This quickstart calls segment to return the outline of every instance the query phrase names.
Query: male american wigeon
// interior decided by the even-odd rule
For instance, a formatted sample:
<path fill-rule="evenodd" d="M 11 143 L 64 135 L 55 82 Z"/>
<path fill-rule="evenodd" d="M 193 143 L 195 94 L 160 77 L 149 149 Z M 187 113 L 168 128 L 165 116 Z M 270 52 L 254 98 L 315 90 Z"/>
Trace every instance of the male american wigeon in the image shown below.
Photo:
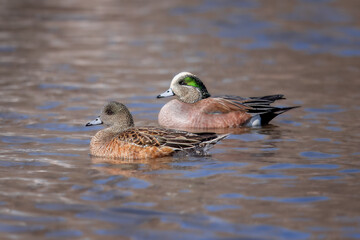
<path fill-rule="evenodd" d="M 174 77 L 171 82 L 170 87 L 167 91 L 157 96 L 157 99 L 176 95 L 176 98 L 164 105 L 160 111 L 158 118 L 159 124 L 165 127 L 188 128 L 225 128 L 245 126 L 252 127 L 265 125 L 276 116 L 299 106 L 291 107 L 282 107 L 284 108 L 270 106 L 270 104 L 279 99 L 285 99 L 282 94 L 259 97 L 250 97 L 246 98 L 237 96 L 232 96 L 228 95 L 211 97 L 204 84 L 198 77 L 191 73 L 187 72 L 181 72 Z"/>
<path fill-rule="evenodd" d="M 102 124 L 108 127 L 98 132 L 97 132 L 90 142 L 90 153 L 95 156 L 102 157 L 129 159 L 136 159 L 157 158 L 171 155 L 178 151 L 192 152 L 196 154 L 206 154 L 206 151 L 219 141 L 228 135 L 218 135 L 214 133 L 193 133 L 156 127 L 134 127 L 134 122 L 131 114 L 126 106 L 118 102 L 112 101 L 103 107 L 102 111 L 100 116 L 94 120 L 87 123 L 86 126 L 90 126 Z"/>

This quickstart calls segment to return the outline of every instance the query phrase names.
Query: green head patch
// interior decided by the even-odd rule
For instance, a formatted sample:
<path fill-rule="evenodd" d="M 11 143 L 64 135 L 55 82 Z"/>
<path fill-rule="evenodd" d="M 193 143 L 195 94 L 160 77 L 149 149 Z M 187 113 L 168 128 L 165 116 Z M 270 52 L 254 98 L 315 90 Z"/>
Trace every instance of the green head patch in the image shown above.
<path fill-rule="evenodd" d="M 199 89 L 202 95 L 202 99 L 210 97 L 210 95 L 207 90 L 205 86 L 202 82 L 201 80 L 194 76 L 185 76 L 181 82 L 180 80 L 180 85 L 184 85 L 191 86 L 195 87 Z"/>
<path fill-rule="evenodd" d="M 195 81 L 197 80 L 192 77 L 188 76 L 186 77 L 185 77 L 184 81 L 186 84 L 186 85 L 195 87 L 200 88 L 201 88 L 201 87 L 198 81 Z"/>

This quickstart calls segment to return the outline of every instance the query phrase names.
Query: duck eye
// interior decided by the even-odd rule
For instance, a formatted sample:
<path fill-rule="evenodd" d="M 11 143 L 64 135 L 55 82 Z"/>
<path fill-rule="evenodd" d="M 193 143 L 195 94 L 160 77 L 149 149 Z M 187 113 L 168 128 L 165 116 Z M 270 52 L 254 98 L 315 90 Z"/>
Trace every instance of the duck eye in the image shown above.
<path fill-rule="evenodd" d="M 181 85 L 187 85 L 184 80 L 182 80 L 178 83 Z"/>
<path fill-rule="evenodd" d="M 109 115 L 113 115 L 114 113 L 114 111 L 110 108 L 106 108 L 105 111 L 106 114 Z"/>

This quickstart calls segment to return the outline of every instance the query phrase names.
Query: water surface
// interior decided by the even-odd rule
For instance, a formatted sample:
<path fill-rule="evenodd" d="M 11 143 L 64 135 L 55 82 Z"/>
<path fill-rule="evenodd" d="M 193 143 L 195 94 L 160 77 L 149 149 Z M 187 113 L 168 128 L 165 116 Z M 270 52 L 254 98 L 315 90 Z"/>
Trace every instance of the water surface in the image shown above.
<path fill-rule="evenodd" d="M 262 1 L 160 1 L 155 4 L 141 1 L 10 1 L 2 0 L 0 11 L 0 168 L 0 233 L 2 239 L 214 239 L 360 239 L 359 184 L 360 180 L 359 119 L 360 32 L 357 1 L 322 0 Z M 283 93 L 288 99 L 276 104 L 280 106 L 302 105 L 278 117 L 269 126 L 253 129 L 217 130 L 233 134 L 214 147 L 206 157 L 182 156 L 136 161 L 115 161 L 93 158 L 88 155 L 90 138 L 102 127 L 85 128 L 84 124 L 98 115 L 102 106 L 109 100 L 117 100 L 126 104 L 133 114 L 137 125 L 157 125 L 157 114 L 167 100 L 154 98 L 168 88 L 172 77 L 180 71 L 191 71 L 203 79 L 210 93 L 255 96 Z"/>

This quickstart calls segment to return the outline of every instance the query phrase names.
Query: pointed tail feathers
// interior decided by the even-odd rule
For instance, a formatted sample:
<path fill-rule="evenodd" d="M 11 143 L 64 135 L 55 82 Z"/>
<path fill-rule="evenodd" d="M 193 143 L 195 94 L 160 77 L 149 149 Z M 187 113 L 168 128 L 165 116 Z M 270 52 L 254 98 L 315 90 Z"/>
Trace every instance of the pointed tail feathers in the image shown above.
<path fill-rule="evenodd" d="M 300 107 L 301 106 L 293 106 L 291 107 L 284 107 L 282 108 L 274 107 L 271 111 L 260 114 L 261 118 L 261 125 L 265 125 L 269 123 L 272 119 L 281 114 L 292 109 Z"/>
<path fill-rule="evenodd" d="M 225 138 L 231 134 L 223 134 L 221 135 L 217 135 L 217 137 L 207 141 L 205 141 L 199 144 L 196 151 L 201 150 L 202 154 L 206 154 L 208 150 L 209 150 L 218 142 Z"/>
<path fill-rule="evenodd" d="M 259 97 L 259 99 L 266 100 L 274 102 L 274 101 L 279 100 L 286 99 L 283 97 L 285 96 L 281 94 L 277 94 L 275 95 L 266 95 L 268 96 Z"/>

